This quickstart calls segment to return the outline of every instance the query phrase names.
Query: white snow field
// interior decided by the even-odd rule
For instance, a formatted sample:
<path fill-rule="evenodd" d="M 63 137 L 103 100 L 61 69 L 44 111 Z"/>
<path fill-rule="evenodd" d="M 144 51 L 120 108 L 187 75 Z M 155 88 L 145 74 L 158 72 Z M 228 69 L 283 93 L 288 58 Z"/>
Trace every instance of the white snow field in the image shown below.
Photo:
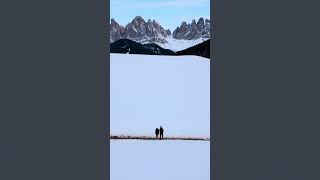
<path fill-rule="evenodd" d="M 210 141 L 152 141 L 118 140 L 111 140 L 110 143 L 110 179 L 113 180 L 185 180 L 210 180 Z"/>
<path fill-rule="evenodd" d="M 110 128 L 111 134 L 118 135 L 146 135 L 153 136 L 155 128 L 162 125 L 164 129 L 164 136 L 187 136 L 210 137 L 210 60 L 199 56 L 175 56 L 120 54 L 111 53 L 110 61 Z M 146 148 L 151 150 L 147 152 L 152 156 L 150 163 L 150 172 L 158 172 L 152 167 L 156 167 L 155 161 L 161 152 L 153 150 L 154 146 L 163 146 L 163 151 L 168 148 L 174 151 L 186 151 L 182 147 L 186 147 L 193 149 L 199 148 L 185 144 L 181 147 L 173 145 L 172 148 L 161 142 L 160 144 L 150 144 L 144 141 Z M 123 145 L 118 144 L 112 145 L 112 149 L 117 149 L 123 147 L 126 152 L 131 149 L 127 143 L 123 143 Z M 176 161 L 187 161 L 188 158 L 196 158 L 188 155 L 189 149 L 184 153 L 186 160 L 179 159 L 179 154 Z M 143 147 L 135 143 L 132 148 L 137 148 L 143 151 Z M 203 156 L 196 152 L 191 152 L 196 156 Z M 125 152 L 122 156 L 127 156 Z M 127 172 L 123 172 L 124 177 Z M 175 169 L 180 167 L 172 167 Z M 147 176 L 149 172 L 145 172 Z M 170 158 L 171 156 L 163 158 Z M 184 163 L 180 163 L 184 166 Z"/>

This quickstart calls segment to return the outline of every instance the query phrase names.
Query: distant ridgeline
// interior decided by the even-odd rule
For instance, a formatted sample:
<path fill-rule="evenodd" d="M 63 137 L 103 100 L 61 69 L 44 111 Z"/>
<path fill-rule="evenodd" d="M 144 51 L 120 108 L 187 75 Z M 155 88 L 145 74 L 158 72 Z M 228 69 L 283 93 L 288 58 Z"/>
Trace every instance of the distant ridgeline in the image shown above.
<path fill-rule="evenodd" d="M 114 18 L 111 19 L 110 26 L 110 44 L 120 39 L 128 39 L 133 40 L 140 43 L 158 43 L 163 45 L 169 43 L 169 39 L 180 40 L 190 40 L 191 42 L 198 39 L 205 39 L 205 40 L 210 38 L 210 19 L 199 18 L 197 22 L 194 18 L 190 24 L 185 21 L 181 22 L 181 25 L 177 27 L 172 33 L 169 29 L 167 29 L 162 26 L 155 20 L 148 19 L 147 21 L 140 16 L 136 16 L 131 22 L 124 26 L 119 24 Z"/>
<path fill-rule="evenodd" d="M 174 52 L 168 49 L 165 49 L 161 47 L 154 43 L 147 44 L 143 44 L 127 39 L 120 39 L 110 44 L 110 52 L 113 53 L 135 54 L 157 55 L 173 55 L 171 56 L 178 55 L 195 55 L 207 58 L 210 58 L 210 39 L 207 40 L 201 43 L 196 45 L 180 51 Z"/>

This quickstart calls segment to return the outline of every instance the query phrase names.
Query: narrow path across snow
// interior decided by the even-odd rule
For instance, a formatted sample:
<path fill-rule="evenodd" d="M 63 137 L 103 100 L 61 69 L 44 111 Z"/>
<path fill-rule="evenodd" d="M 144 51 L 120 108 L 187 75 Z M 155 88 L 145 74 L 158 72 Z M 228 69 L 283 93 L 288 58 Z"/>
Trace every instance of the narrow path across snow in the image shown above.
<path fill-rule="evenodd" d="M 111 134 L 110 139 L 115 140 L 123 140 L 121 139 L 130 140 L 159 140 L 159 138 L 157 138 L 149 136 L 136 136 L 122 135 L 118 136 L 116 135 L 112 135 Z M 160 140 L 191 140 L 196 141 L 194 140 L 201 141 L 210 141 L 210 138 L 196 137 L 164 137 L 164 138 Z"/>

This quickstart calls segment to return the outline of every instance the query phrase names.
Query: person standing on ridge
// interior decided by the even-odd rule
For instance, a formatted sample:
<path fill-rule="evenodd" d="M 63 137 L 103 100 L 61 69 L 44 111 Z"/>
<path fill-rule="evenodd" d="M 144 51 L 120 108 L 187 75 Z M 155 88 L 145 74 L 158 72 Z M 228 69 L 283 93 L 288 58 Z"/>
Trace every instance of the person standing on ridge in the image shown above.
<path fill-rule="evenodd" d="M 160 126 L 160 140 L 164 138 L 163 137 L 164 129 L 163 130 L 162 126 Z"/>
<path fill-rule="evenodd" d="M 155 130 L 156 138 L 158 138 L 159 133 L 159 129 L 157 127 Z"/>

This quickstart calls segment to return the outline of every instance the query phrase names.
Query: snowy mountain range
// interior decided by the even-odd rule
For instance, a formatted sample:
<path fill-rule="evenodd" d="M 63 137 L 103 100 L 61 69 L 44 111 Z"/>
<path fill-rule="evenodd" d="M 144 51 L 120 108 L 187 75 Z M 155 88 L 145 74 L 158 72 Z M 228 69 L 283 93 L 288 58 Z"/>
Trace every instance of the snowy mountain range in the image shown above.
<path fill-rule="evenodd" d="M 154 20 L 149 19 L 146 22 L 141 16 L 136 16 L 132 21 L 125 26 L 118 24 L 115 19 L 111 18 L 110 31 L 110 44 L 120 39 L 129 39 L 137 42 L 143 44 L 155 43 L 156 44 L 163 48 L 168 49 L 175 51 L 182 50 L 200 43 L 210 38 L 210 20 L 201 18 L 196 22 L 194 19 L 189 25 L 187 22 L 183 21 L 180 26 L 175 29 L 172 34 L 169 29 L 163 28 L 159 23 Z"/>

